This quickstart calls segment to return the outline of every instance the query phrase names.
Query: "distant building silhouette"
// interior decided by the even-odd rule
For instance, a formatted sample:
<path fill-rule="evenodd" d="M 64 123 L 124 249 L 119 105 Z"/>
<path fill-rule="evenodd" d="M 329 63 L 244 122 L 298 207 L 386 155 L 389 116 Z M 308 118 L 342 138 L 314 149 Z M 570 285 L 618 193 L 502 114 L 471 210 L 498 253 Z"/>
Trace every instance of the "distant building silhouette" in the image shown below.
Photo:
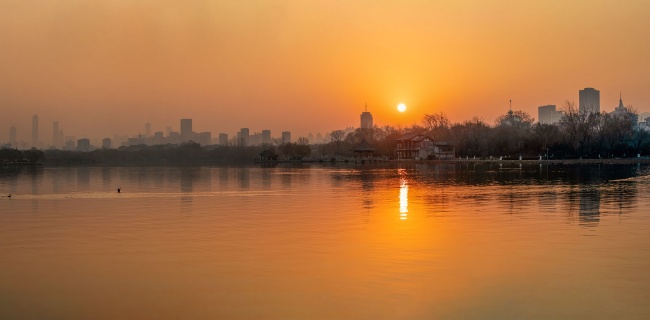
<path fill-rule="evenodd" d="M 283 145 L 284 144 L 291 142 L 291 135 L 290 131 L 283 131 L 281 135 L 281 139 Z"/>
<path fill-rule="evenodd" d="M 145 126 L 145 137 L 151 137 L 151 125 L 150 123 L 146 123 Z"/>
<path fill-rule="evenodd" d="M 249 128 L 241 128 L 240 132 L 239 141 L 238 140 L 239 145 L 244 146 L 245 146 L 249 145 L 250 141 L 250 133 Z"/>
<path fill-rule="evenodd" d="M 192 139 L 193 132 L 192 125 L 192 119 L 181 119 L 180 122 L 180 128 L 181 126 L 180 132 L 180 136 L 183 143 Z"/>
<path fill-rule="evenodd" d="M 67 150 L 75 150 L 76 148 L 76 137 L 74 136 L 68 136 L 63 140 L 65 140 L 65 144 L 64 149 Z"/>
<path fill-rule="evenodd" d="M 579 113 L 600 113 L 600 91 L 593 88 L 585 88 L 579 91 Z"/>
<path fill-rule="evenodd" d="M 622 93 L 619 98 L 619 103 L 617 107 L 615 107 L 614 112 L 613 110 L 612 114 L 627 114 L 628 112 L 627 108 L 624 105 L 622 101 Z"/>
<path fill-rule="evenodd" d="M 639 115 L 635 114 L 634 112 L 630 112 L 624 105 L 622 101 L 622 95 L 620 95 L 619 98 L 619 103 L 618 105 L 611 114 L 612 116 L 619 117 L 630 117 L 633 123 L 638 126 L 639 119 Z"/>
<path fill-rule="evenodd" d="M 17 127 L 13 126 L 9 128 L 9 144 L 12 146 L 10 147 L 16 148 L 17 146 L 17 141 L 16 128 Z"/>
<path fill-rule="evenodd" d="M 57 148 L 59 148 L 63 147 L 65 139 L 64 138 L 64 133 L 63 129 L 59 129 L 58 136 L 58 140 L 57 138 L 58 144 Z"/>
<path fill-rule="evenodd" d="M 372 129 L 373 125 L 373 118 L 370 112 L 367 111 L 367 106 L 366 104 L 365 111 L 361 113 L 360 118 L 360 128 L 365 129 Z"/>
<path fill-rule="evenodd" d="M 212 138 L 211 136 L 211 132 L 202 132 L 198 133 L 197 141 L 196 142 L 203 146 L 210 145 L 211 143 Z"/>
<path fill-rule="evenodd" d="M 554 124 L 558 122 L 561 118 L 563 113 L 556 110 L 556 105 L 547 105 L 538 107 L 538 120 L 540 124 Z"/>
<path fill-rule="evenodd" d="M 219 136 L 219 145 L 223 146 L 227 146 L 228 144 L 228 134 L 224 133 L 220 133 Z"/>
<path fill-rule="evenodd" d="M 269 130 L 262 130 L 262 144 L 271 144 L 271 131 Z"/>
<path fill-rule="evenodd" d="M 38 115 L 33 115 L 32 120 L 32 140 L 31 147 L 35 147 L 38 148 L 38 144 L 39 138 L 38 133 L 39 135 L 38 128 Z"/>
<path fill-rule="evenodd" d="M 112 140 L 109 138 L 104 138 L 102 141 L 102 148 L 107 149 L 111 149 L 112 147 Z"/>
<path fill-rule="evenodd" d="M 53 123 L 52 136 L 52 146 L 56 148 L 60 145 L 59 141 L 59 123 L 58 121 L 54 121 Z"/>
<path fill-rule="evenodd" d="M 76 149 L 79 151 L 87 152 L 90 151 L 90 140 L 86 138 L 82 138 L 77 140 L 77 145 Z"/>

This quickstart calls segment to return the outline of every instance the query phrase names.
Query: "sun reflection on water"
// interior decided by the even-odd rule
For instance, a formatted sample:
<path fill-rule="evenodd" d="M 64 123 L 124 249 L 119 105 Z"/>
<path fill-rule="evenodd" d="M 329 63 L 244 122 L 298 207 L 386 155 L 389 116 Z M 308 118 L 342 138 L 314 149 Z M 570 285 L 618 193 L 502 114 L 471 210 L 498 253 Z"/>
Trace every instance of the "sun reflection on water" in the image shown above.
<path fill-rule="evenodd" d="M 408 182 L 406 176 L 407 175 L 406 170 L 400 168 L 398 172 L 400 176 L 400 191 L 399 195 L 400 213 L 400 219 L 405 221 L 408 217 Z"/>

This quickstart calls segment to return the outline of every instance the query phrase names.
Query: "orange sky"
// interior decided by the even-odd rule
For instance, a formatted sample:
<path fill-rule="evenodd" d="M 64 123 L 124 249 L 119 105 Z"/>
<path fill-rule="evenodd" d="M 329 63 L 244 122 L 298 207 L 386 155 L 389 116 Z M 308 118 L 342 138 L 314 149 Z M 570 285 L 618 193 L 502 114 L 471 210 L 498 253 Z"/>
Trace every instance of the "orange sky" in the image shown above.
<path fill-rule="evenodd" d="M 625 104 L 632 104 L 640 111 L 650 111 L 650 1 L 332 1 L 288 1 L 50 0 L 46 1 L 0 0 L 0 142 L 7 141 L 9 125 L 18 127 L 19 140 L 30 140 L 32 114 L 39 113 L 41 140 L 47 144 L 51 139 L 52 120 L 58 120 L 66 135 L 100 138 L 118 133 L 132 135 L 144 131 L 144 123 L 150 122 L 155 132 L 169 126 L 179 131 L 179 118 L 194 118 L 194 130 L 233 133 L 245 126 L 256 132 L 269 128 L 275 137 L 283 130 L 293 131 L 294 137 L 356 125 L 366 101 L 377 125 L 418 123 L 424 113 L 445 112 L 455 123 L 478 115 L 490 123 L 508 109 L 508 100 L 537 119 L 537 106 L 577 99 L 580 88 L 593 87 L 601 90 L 601 110 L 610 111 L 617 105 L 620 90 Z M 396 112 L 396 104 L 404 101 L 410 109 L 402 115 Z"/>

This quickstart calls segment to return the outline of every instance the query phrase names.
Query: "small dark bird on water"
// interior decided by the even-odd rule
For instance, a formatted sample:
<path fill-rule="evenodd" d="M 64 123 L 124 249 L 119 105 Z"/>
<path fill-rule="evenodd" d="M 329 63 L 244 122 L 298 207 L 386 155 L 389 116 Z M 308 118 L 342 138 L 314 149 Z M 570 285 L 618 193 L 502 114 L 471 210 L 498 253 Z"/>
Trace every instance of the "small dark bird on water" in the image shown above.
<path fill-rule="evenodd" d="M 117 191 L 119 194 L 121 192 L 121 188 L 118 188 Z"/>

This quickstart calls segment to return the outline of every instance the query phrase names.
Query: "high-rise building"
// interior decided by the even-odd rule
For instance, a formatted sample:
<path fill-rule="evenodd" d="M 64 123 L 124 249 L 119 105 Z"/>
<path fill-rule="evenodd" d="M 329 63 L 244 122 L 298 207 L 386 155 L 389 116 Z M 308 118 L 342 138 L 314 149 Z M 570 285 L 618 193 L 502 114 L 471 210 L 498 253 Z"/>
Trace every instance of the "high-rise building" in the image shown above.
<path fill-rule="evenodd" d="M 593 88 L 585 88 L 579 91 L 579 113 L 600 113 L 600 91 Z"/>
<path fill-rule="evenodd" d="M 65 144 L 65 150 L 75 150 L 76 144 L 76 137 L 74 136 L 67 136 L 64 138 Z"/>
<path fill-rule="evenodd" d="M 248 128 L 241 128 L 240 133 L 239 139 L 239 143 L 241 146 L 245 146 L 249 145 L 249 140 L 250 132 Z"/>
<path fill-rule="evenodd" d="M 62 147 L 64 144 L 64 133 L 63 129 L 59 129 L 58 138 L 57 142 L 58 140 L 59 146 L 57 147 Z"/>
<path fill-rule="evenodd" d="M 282 144 L 290 143 L 291 141 L 291 135 L 290 131 L 283 131 L 281 136 Z"/>
<path fill-rule="evenodd" d="M 181 119 L 180 122 L 180 128 L 181 126 L 180 132 L 181 140 L 184 142 L 188 141 L 192 139 L 192 119 Z"/>
<path fill-rule="evenodd" d="M 540 124 L 554 124 L 558 122 L 561 118 L 563 113 L 556 110 L 556 105 L 547 105 L 538 107 L 538 120 Z"/>
<path fill-rule="evenodd" d="M 262 130 L 262 144 L 271 144 L 271 131 L 269 130 Z"/>
<path fill-rule="evenodd" d="M 58 138 L 59 136 L 59 123 L 58 121 L 54 121 L 53 123 L 52 138 L 52 146 L 56 148 L 57 147 L 59 146 Z"/>
<path fill-rule="evenodd" d="M 147 137 L 147 138 L 151 136 L 151 125 L 150 123 L 146 123 L 145 126 L 145 137 Z"/>
<path fill-rule="evenodd" d="M 75 148 L 79 151 L 86 152 L 90 151 L 90 140 L 86 138 L 82 138 L 77 140 L 77 148 Z"/>
<path fill-rule="evenodd" d="M 12 147 L 16 148 L 17 146 L 16 128 L 15 126 L 11 126 L 9 130 L 9 142 Z"/>
<path fill-rule="evenodd" d="M 224 133 L 220 133 L 219 136 L 219 145 L 223 146 L 227 146 L 228 144 L 228 134 Z"/>
<path fill-rule="evenodd" d="M 39 139 L 38 134 L 38 115 L 33 115 L 32 120 L 32 140 L 31 147 L 39 148 L 38 147 L 38 143 Z"/>
<path fill-rule="evenodd" d="M 112 140 L 109 138 L 104 138 L 102 141 L 102 148 L 107 149 L 111 149 L 112 147 Z"/>
<path fill-rule="evenodd" d="M 212 137 L 211 136 L 211 132 L 201 132 L 197 134 L 197 140 L 196 142 L 203 146 L 210 145 Z"/>
<path fill-rule="evenodd" d="M 370 112 L 367 111 L 367 106 L 366 104 L 365 111 L 361 113 L 360 118 L 360 128 L 365 129 L 372 129 L 373 125 L 373 118 Z"/>

